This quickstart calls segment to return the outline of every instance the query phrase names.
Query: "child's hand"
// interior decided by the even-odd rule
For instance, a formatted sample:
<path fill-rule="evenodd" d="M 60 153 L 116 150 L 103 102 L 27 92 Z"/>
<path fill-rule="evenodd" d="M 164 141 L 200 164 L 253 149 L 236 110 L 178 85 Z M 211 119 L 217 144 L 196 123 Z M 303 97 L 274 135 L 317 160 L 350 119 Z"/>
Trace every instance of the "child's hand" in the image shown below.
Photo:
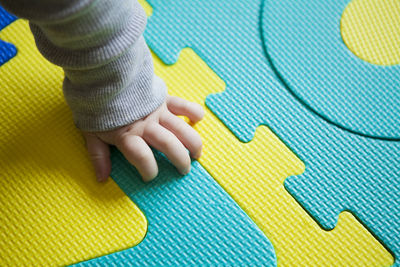
<path fill-rule="evenodd" d="M 93 163 L 98 181 L 105 181 L 111 172 L 111 166 L 110 153 L 108 144 L 114 145 L 123 153 L 127 160 L 137 168 L 144 181 L 150 181 L 158 174 L 158 167 L 150 146 L 164 153 L 175 166 L 181 174 L 186 174 L 190 171 L 191 161 L 187 149 L 192 157 L 196 159 L 200 157 L 202 148 L 202 143 L 199 134 L 189 125 L 183 120 L 177 117 L 177 115 L 187 116 L 192 122 L 196 122 L 202 119 L 204 115 L 204 109 L 199 105 L 177 97 L 167 96 L 166 101 L 156 110 L 148 116 L 129 125 L 108 132 L 88 133 L 84 133 L 89 154 Z"/>

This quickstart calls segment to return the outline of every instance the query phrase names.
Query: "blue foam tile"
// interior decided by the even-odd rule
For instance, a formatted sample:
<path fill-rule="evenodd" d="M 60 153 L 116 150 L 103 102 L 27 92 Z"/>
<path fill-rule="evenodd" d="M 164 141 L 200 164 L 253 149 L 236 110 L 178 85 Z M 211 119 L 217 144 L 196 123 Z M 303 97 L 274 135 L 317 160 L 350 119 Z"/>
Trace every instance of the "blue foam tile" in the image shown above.
<path fill-rule="evenodd" d="M 267 238 L 248 216 L 242 211 L 232 199 L 197 162 L 193 162 L 191 172 L 184 177 L 180 176 L 175 169 L 164 157 L 157 153 L 160 173 L 157 179 L 148 184 L 144 184 L 135 168 L 129 164 L 117 150 L 112 150 L 112 156 L 113 168 L 112 177 L 130 198 L 136 203 L 146 216 L 148 221 L 148 232 L 144 240 L 136 247 L 78 264 L 83 266 L 102 265 L 135 266 L 195 266 L 204 265 L 211 266 L 219 265 L 234 266 L 276 266 L 276 257 L 273 247 Z"/>
<path fill-rule="evenodd" d="M 13 15 L 9 13 L 1 6 L 0 7 L 0 30 L 1 30 L 7 26 L 11 23 L 16 20 L 16 17 Z"/>
<path fill-rule="evenodd" d="M 362 222 L 397 258 L 400 254 L 400 152 L 399 131 L 400 123 L 398 110 L 400 106 L 400 77 L 397 65 L 389 68 L 372 66 L 354 57 L 343 44 L 334 43 L 340 41 L 338 30 L 341 12 L 349 1 L 290 1 L 232 0 L 218 1 L 187 1 L 183 0 L 165 1 L 150 0 L 153 10 L 145 35 L 150 46 L 165 63 L 171 64 L 177 61 L 181 48 L 190 47 L 226 82 L 226 91 L 208 96 L 206 104 L 239 139 L 246 142 L 252 140 L 256 127 L 261 124 L 269 126 L 306 164 L 306 172 L 300 176 L 287 178 L 285 185 L 289 191 L 325 229 L 335 228 L 340 212 L 347 210 L 356 215 Z M 315 42 L 320 54 L 311 54 L 312 34 L 327 41 Z M 365 87 L 365 96 L 356 98 Z M 325 27 L 334 23 L 336 28 Z M 324 70 L 315 71 L 317 65 Z M 335 84 L 346 88 L 334 88 Z M 347 67 L 348 73 L 342 69 Z M 333 60 L 339 58 L 340 62 Z"/>
<path fill-rule="evenodd" d="M 9 43 L 0 40 L 0 66 L 2 65 L 15 56 L 17 52 L 17 50 L 15 46 Z M 8 13 L 4 8 L 0 6 L 0 31 L 4 28 L 11 23 L 16 20 L 16 17 Z"/>

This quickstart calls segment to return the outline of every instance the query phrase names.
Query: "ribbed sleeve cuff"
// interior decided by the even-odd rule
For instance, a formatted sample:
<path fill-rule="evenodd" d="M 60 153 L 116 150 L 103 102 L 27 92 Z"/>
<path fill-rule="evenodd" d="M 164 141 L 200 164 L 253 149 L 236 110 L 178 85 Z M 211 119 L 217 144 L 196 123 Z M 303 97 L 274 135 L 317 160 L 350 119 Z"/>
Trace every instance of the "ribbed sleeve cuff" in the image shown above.
<path fill-rule="evenodd" d="M 166 86 L 162 80 L 154 74 L 152 57 L 142 35 L 134 45 L 118 58 L 107 64 L 97 68 L 85 70 L 64 69 L 65 75 L 63 88 L 65 98 L 72 111 L 74 120 L 77 127 L 82 130 L 91 132 L 111 130 L 131 123 L 148 115 L 161 105 L 165 100 L 167 91 Z"/>
<path fill-rule="evenodd" d="M 72 110 L 75 124 L 77 127 L 83 131 L 90 132 L 99 132 L 111 130 L 130 124 L 145 117 L 151 113 L 164 103 L 167 93 L 166 86 L 162 79 L 154 75 L 151 90 L 151 94 L 146 97 L 142 97 L 138 96 L 134 93 L 135 89 L 131 88 L 127 88 L 127 92 L 123 94 L 114 101 L 111 102 L 95 114 L 91 114 L 91 112 L 84 112 L 77 110 Z M 133 91 L 130 94 L 129 91 Z"/>

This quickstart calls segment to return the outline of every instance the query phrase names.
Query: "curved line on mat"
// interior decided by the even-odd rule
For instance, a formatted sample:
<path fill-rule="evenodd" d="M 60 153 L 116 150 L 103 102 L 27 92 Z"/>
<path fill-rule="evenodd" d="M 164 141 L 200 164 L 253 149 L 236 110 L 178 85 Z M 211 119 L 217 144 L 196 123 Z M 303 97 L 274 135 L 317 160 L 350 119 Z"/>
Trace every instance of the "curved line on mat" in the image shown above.
<path fill-rule="evenodd" d="M 282 84 L 297 101 L 302 104 L 305 108 L 324 120 L 325 121 L 347 132 L 371 139 L 395 142 L 399 142 L 400 138 L 394 137 L 374 136 L 366 134 L 346 128 L 339 124 L 322 115 L 309 105 L 302 99 L 298 96 L 296 94 L 290 87 L 285 80 L 278 71 L 273 63 L 272 59 L 268 52 L 267 44 L 264 33 L 263 29 L 265 25 L 264 13 L 265 11 L 265 5 L 266 1 L 263 0 L 261 5 L 260 18 L 260 33 L 262 42 L 262 46 L 266 57 L 278 79 Z"/>

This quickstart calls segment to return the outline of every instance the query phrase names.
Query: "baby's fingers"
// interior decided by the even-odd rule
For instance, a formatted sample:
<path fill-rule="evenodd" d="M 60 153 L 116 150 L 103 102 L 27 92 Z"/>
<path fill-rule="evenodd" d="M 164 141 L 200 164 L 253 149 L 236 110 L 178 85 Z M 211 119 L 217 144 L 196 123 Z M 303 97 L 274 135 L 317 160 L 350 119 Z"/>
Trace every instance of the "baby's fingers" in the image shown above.
<path fill-rule="evenodd" d="M 146 143 L 141 137 L 134 135 L 128 134 L 124 134 L 116 144 L 117 147 L 123 154 L 128 161 L 137 168 L 142 177 L 143 181 L 147 182 L 150 181 L 156 177 L 158 172 L 158 167 L 152 151 Z"/>
<path fill-rule="evenodd" d="M 175 135 L 160 125 L 155 123 L 147 125 L 143 137 L 148 144 L 158 150 L 165 154 L 166 156 L 178 170 L 182 174 L 187 174 L 190 170 L 190 165 L 191 163 L 189 155 L 182 143 L 178 139 Z"/>
<path fill-rule="evenodd" d="M 169 96 L 167 99 L 167 106 L 169 110 L 170 111 L 174 114 L 178 116 L 181 115 L 188 117 L 192 122 L 197 122 L 201 120 L 204 116 L 204 111 L 201 105 L 186 100 L 175 96 Z"/>
<path fill-rule="evenodd" d="M 94 167 L 98 182 L 106 181 L 111 171 L 111 166 L 109 146 L 93 134 L 87 133 L 83 133 L 86 140 L 87 149 L 91 160 Z"/>
<path fill-rule="evenodd" d="M 200 157 L 202 149 L 202 143 L 200 135 L 189 125 L 185 121 L 174 115 L 168 112 L 168 113 L 161 116 L 160 120 L 160 124 L 173 133 L 183 144 L 190 152 L 191 156 L 196 159 Z"/>

